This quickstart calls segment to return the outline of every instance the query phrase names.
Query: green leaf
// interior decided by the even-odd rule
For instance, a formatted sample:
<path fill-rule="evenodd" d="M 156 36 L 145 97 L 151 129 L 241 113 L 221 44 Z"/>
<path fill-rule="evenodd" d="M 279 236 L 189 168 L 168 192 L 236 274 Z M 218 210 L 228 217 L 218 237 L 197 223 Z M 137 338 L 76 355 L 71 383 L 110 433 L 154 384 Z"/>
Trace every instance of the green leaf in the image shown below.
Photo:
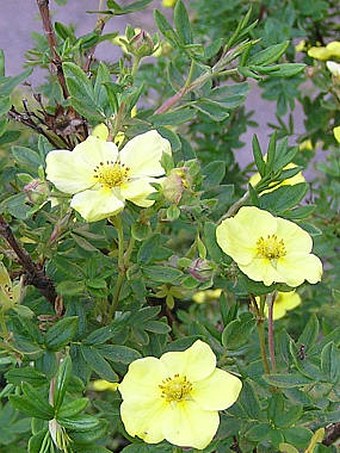
<path fill-rule="evenodd" d="M 268 384 L 282 388 L 289 388 L 298 387 L 306 385 L 313 383 L 313 380 L 299 374 L 295 374 L 291 373 L 292 374 L 278 374 L 264 375 L 263 378 Z"/>
<path fill-rule="evenodd" d="M 313 314 L 306 325 L 302 333 L 296 343 L 298 346 L 303 345 L 307 346 L 310 348 L 316 341 L 318 337 L 319 333 L 319 322 L 317 317 Z"/>
<path fill-rule="evenodd" d="M 45 338 L 45 343 L 47 348 L 56 351 L 60 350 L 70 342 L 76 334 L 78 326 L 78 316 L 64 318 L 59 321 L 47 331 Z"/>
<path fill-rule="evenodd" d="M 204 176 L 204 184 L 206 188 L 210 188 L 219 185 L 222 181 L 225 175 L 226 171 L 226 163 L 223 161 L 216 160 L 218 161 L 215 161 L 211 162 L 202 169 L 202 172 Z"/>
<path fill-rule="evenodd" d="M 67 386 L 71 377 L 72 369 L 72 362 L 70 357 L 66 356 L 63 360 L 59 366 L 56 378 L 55 392 L 54 397 L 54 407 L 57 412 L 64 399 L 65 394 L 67 389 Z"/>
<path fill-rule="evenodd" d="M 59 424 L 72 431 L 78 431 L 82 432 L 94 429 L 101 423 L 95 416 L 87 415 L 77 415 L 73 417 L 56 417 Z"/>
<path fill-rule="evenodd" d="M 286 41 L 279 44 L 272 45 L 250 57 L 248 61 L 248 65 L 265 65 L 273 63 L 279 59 L 284 53 L 289 46 L 289 42 Z"/>
<path fill-rule="evenodd" d="M 321 355 L 321 368 L 323 372 L 327 377 L 329 381 L 335 384 L 339 381 L 340 377 L 340 354 L 339 349 L 337 349 L 333 342 L 329 342 L 322 350 Z"/>
<path fill-rule="evenodd" d="M 154 16 L 157 26 L 160 31 L 164 36 L 173 46 L 177 47 L 179 40 L 179 38 L 172 27 L 169 23 L 166 18 L 160 11 L 156 9 L 154 12 Z"/>
<path fill-rule="evenodd" d="M 45 400 L 39 391 L 35 390 L 30 384 L 24 383 L 23 382 L 22 386 L 24 394 L 22 396 L 14 395 L 10 395 L 9 399 L 11 403 L 16 409 L 21 411 L 27 414 L 32 417 L 36 417 L 41 419 L 48 420 L 52 419 L 54 415 L 54 411 L 51 405 L 47 402 L 47 396 Z"/>
<path fill-rule="evenodd" d="M 2 96 L 1 94 L 0 99 L 0 117 L 7 114 L 7 113 L 11 108 L 12 104 L 11 100 L 9 96 Z"/>
<path fill-rule="evenodd" d="M 10 95 L 16 86 L 27 79 L 32 72 L 32 69 L 28 69 L 14 77 L 0 77 L 0 90 L 1 96 L 2 96 L 6 97 Z"/>
<path fill-rule="evenodd" d="M 203 240 L 204 238 L 204 243 L 210 256 L 215 262 L 219 262 L 223 260 L 223 254 L 220 248 L 217 243 L 216 238 L 216 231 L 217 225 L 211 222 L 206 222 L 204 225 L 204 233 Z"/>
<path fill-rule="evenodd" d="M 81 348 L 81 352 L 84 359 L 91 368 L 98 376 L 111 382 L 118 382 L 118 376 L 113 370 L 110 364 L 105 360 L 100 352 L 100 349 L 92 347 L 88 347 L 82 346 Z"/>
<path fill-rule="evenodd" d="M 208 99 L 201 98 L 201 99 L 190 104 L 195 108 L 206 115 L 214 121 L 219 122 L 224 120 L 229 117 L 229 113 L 227 108 L 222 105 L 221 103 Z"/>
<path fill-rule="evenodd" d="M 125 7 L 119 5 L 116 1 L 112 0 L 107 0 L 107 5 L 110 10 L 106 11 L 95 11 L 95 13 L 106 14 L 110 14 L 119 16 L 120 15 L 124 15 L 132 13 L 139 11 L 143 9 L 153 1 L 154 0 L 138 0 L 129 4 Z"/>
<path fill-rule="evenodd" d="M 70 62 L 65 62 L 63 65 L 63 69 L 66 79 L 66 83 L 71 96 L 70 97 L 70 101 L 73 107 L 82 115 L 96 124 L 102 121 L 106 117 L 99 105 L 97 105 L 92 83 L 81 68 L 75 64 Z"/>
<path fill-rule="evenodd" d="M 256 134 L 254 134 L 252 141 L 252 147 L 254 159 L 257 168 L 262 178 L 265 174 L 266 164 L 263 158 L 258 138 Z"/>
<path fill-rule="evenodd" d="M 163 126 L 177 126 L 180 124 L 187 123 L 195 118 L 195 111 L 190 108 L 183 108 L 173 112 L 169 112 L 161 114 L 153 115 L 148 117 L 148 121 L 156 127 Z"/>
<path fill-rule="evenodd" d="M 58 412 L 58 417 L 61 418 L 72 418 L 77 415 L 84 410 L 87 406 L 89 402 L 89 398 L 78 398 L 66 404 L 63 404 L 60 408 Z"/>
<path fill-rule="evenodd" d="M 279 187 L 269 193 L 265 193 L 259 198 L 260 208 L 265 210 L 269 210 L 275 214 L 278 214 L 296 206 L 305 196 L 308 191 L 308 185 L 305 183 L 299 183 L 291 186 L 287 185 L 283 187 Z"/>
<path fill-rule="evenodd" d="M 283 432 L 286 443 L 287 442 L 297 447 L 297 448 L 305 450 L 307 447 L 313 433 L 308 429 L 301 426 L 295 426 L 297 427 L 292 427 L 284 430 Z"/>
<path fill-rule="evenodd" d="M 34 169 L 32 170 L 37 170 L 39 166 L 43 164 L 43 162 L 37 152 L 28 148 L 21 146 L 13 146 L 11 150 L 13 156 L 16 162 L 17 163 L 25 168 Z"/>
<path fill-rule="evenodd" d="M 176 29 L 178 35 L 183 44 L 191 44 L 193 41 L 192 31 L 190 22 L 188 14 L 182 0 L 178 0 L 175 6 L 174 11 L 174 22 Z"/>
<path fill-rule="evenodd" d="M 142 272 L 145 277 L 155 282 L 162 283 L 174 283 L 178 281 L 183 275 L 181 271 L 175 268 L 169 266 L 153 265 L 148 266 L 142 266 Z"/>
<path fill-rule="evenodd" d="M 4 77 L 5 75 L 5 55 L 3 49 L 0 49 L 0 77 Z"/>
<path fill-rule="evenodd" d="M 50 439 L 50 434 L 48 429 L 43 429 L 31 437 L 28 444 L 28 452 L 31 453 L 50 453 L 52 448 L 53 448 L 53 442 L 51 438 Z"/>
<path fill-rule="evenodd" d="M 228 324 L 223 331 L 222 336 L 222 343 L 224 347 L 231 350 L 241 348 L 248 340 L 250 335 L 255 327 L 255 321 L 253 317 L 250 313 L 244 313 L 246 314 L 241 314 L 239 319 L 235 319 Z"/>
<path fill-rule="evenodd" d="M 105 358 L 114 362 L 119 362 L 128 365 L 133 361 L 137 359 L 141 358 L 141 354 L 136 350 L 126 346 L 120 345 L 102 345 L 97 348 L 100 354 L 105 357 Z"/>
<path fill-rule="evenodd" d="M 29 366 L 21 368 L 14 368 L 8 371 L 5 375 L 5 377 L 9 383 L 16 385 L 21 385 L 23 381 L 35 386 L 39 386 L 43 385 L 47 383 L 47 378 L 44 374 Z"/>

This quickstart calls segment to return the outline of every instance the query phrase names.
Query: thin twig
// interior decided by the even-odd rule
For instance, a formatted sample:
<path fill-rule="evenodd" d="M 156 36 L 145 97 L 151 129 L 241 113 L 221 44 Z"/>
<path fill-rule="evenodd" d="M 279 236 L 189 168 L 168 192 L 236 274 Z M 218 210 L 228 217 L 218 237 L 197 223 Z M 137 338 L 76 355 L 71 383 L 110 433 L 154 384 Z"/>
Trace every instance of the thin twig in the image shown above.
<path fill-rule="evenodd" d="M 271 366 L 271 370 L 274 374 L 276 370 L 275 348 L 274 337 L 274 329 L 273 310 L 277 292 L 275 291 L 269 295 L 268 298 L 268 343 L 270 358 Z"/>
<path fill-rule="evenodd" d="M 52 25 L 49 7 L 49 0 L 36 0 L 39 10 L 43 24 L 44 31 L 47 38 L 51 53 L 52 57 L 52 62 L 56 68 L 58 80 L 62 90 L 64 98 L 66 99 L 70 96 L 67 88 L 66 81 L 62 66 L 62 60 L 60 56 L 57 51 L 57 41 L 55 33 Z"/>
<path fill-rule="evenodd" d="M 233 216 L 243 205 L 248 199 L 250 194 L 249 195 L 249 191 L 246 191 L 243 196 L 234 203 L 223 216 L 219 219 L 218 224 L 219 224 L 224 220 L 228 218 Z"/>
<path fill-rule="evenodd" d="M 325 431 L 325 436 L 322 442 L 323 445 L 329 446 L 336 442 L 339 439 L 340 435 L 340 422 L 336 422 L 338 423 L 332 423 L 326 426 Z"/>
<path fill-rule="evenodd" d="M 40 292 L 54 307 L 58 299 L 53 282 L 45 273 L 43 269 L 37 266 L 27 252 L 17 241 L 10 227 L 3 217 L 0 215 L 0 234 L 6 241 L 16 255 L 20 263 L 25 270 L 26 276 L 26 283 L 32 285 L 37 288 Z"/>

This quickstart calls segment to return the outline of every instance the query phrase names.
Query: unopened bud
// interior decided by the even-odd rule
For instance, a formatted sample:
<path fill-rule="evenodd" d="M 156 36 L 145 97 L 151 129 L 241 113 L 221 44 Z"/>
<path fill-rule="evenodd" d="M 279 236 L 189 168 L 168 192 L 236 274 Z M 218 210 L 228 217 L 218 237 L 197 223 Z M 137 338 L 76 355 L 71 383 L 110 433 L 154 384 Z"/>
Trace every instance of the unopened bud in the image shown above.
<path fill-rule="evenodd" d="M 152 55 L 155 49 L 155 45 L 150 35 L 144 30 L 140 30 L 128 43 L 127 47 L 130 53 L 138 57 L 144 57 Z"/>
<path fill-rule="evenodd" d="M 187 269 L 191 276 L 195 278 L 196 280 L 201 281 L 205 281 L 209 280 L 212 276 L 214 270 L 211 264 L 208 260 L 200 259 L 202 258 L 196 258 L 192 263 Z"/>
<path fill-rule="evenodd" d="M 178 204 L 180 201 L 184 191 L 190 186 L 190 182 L 188 178 L 188 170 L 185 166 L 180 168 L 174 168 L 166 178 L 162 182 L 163 194 L 166 199 L 172 203 Z"/>

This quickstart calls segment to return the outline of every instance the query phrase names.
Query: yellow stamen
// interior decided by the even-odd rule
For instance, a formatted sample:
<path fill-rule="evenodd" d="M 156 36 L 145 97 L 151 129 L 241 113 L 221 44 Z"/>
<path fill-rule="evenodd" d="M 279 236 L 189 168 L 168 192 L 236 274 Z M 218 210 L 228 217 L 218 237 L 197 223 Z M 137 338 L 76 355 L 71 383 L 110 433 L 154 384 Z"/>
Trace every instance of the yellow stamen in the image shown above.
<path fill-rule="evenodd" d="M 95 172 L 94 177 L 100 185 L 101 184 L 105 188 L 111 189 L 115 187 L 120 187 L 123 183 L 127 181 L 129 173 L 129 168 L 124 166 L 124 164 L 110 162 L 110 161 L 105 162 L 107 163 L 100 162 L 100 165 L 97 166 L 94 171 Z"/>
<path fill-rule="evenodd" d="M 161 397 L 166 399 L 166 401 L 170 403 L 173 402 L 181 402 L 190 399 L 190 393 L 192 389 L 192 384 L 187 380 L 186 376 L 180 376 L 178 373 L 171 378 L 169 377 L 163 380 L 161 385 L 159 385 L 162 392 Z"/>
<path fill-rule="evenodd" d="M 260 257 L 265 258 L 272 260 L 277 259 L 283 257 L 286 253 L 285 245 L 283 240 L 278 238 L 275 234 L 271 235 L 268 235 L 267 238 L 260 237 L 256 243 L 257 247 L 257 252 Z"/>

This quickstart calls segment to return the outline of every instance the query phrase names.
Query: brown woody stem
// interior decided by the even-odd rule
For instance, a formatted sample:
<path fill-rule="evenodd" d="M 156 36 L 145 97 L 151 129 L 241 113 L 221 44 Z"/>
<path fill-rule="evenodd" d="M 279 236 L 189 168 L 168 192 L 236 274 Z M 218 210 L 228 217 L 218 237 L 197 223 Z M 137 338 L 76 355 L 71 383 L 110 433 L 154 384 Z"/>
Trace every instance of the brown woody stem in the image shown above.
<path fill-rule="evenodd" d="M 25 270 L 26 276 L 26 283 L 32 285 L 37 288 L 44 297 L 55 307 L 57 300 L 57 294 L 53 283 L 49 277 L 45 274 L 44 270 L 35 264 L 30 256 L 27 252 L 17 241 L 10 227 L 3 217 L 0 215 L 0 234 L 6 241 L 17 256 L 18 260 Z"/>
<path fill-rule="evenodd" d="M 43 24 L 44 31 L 49 45 L 52 57 L 52 62 L 56 69 L 57 73 L 57 77 L 63 93 L 64 98 L 66 99 L 70 96 L 67 88 L 66 81 L 62 66 L 62 60 L 60 56 L 57 51 L 57 42 L 55 33 L 52 25 L 49 7 L 49 0 L 36 0 L 42 20 Z"/>

